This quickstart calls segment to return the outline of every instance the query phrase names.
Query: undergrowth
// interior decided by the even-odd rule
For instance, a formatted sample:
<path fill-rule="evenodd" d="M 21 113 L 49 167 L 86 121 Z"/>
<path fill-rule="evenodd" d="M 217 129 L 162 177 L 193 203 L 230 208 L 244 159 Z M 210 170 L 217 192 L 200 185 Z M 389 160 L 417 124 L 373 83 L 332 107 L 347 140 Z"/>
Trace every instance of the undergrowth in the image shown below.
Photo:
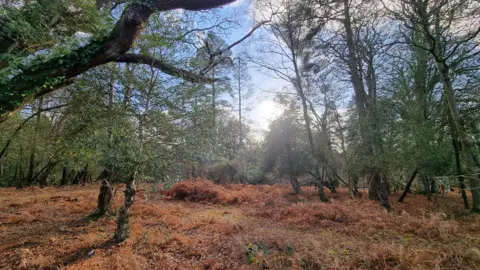
<path fill-rule="evenodd" d="M 337 193 L 327 193 L 331 203 L 320 203 L 313 188 L 304 188 L 301 195 L 294 194 L 288 186 L 215 185 L 207 180 L 199 180 L 179 182 L 168 191 L 151 184 L 139 186 L 132 212 L 132 233 L 128 240 L 118 245 L 108 244 L 115 230 L 115 220 L 111 215 L 94 220 L 83 219 L 96 207 L 97 185 L 55 188 L 0 189 L 0 269 L 26 268 L 113 269 L 364 269 L 480 269 L 480 218 L 462 210 L 461 199 L 457 193 L 437 198 L 435 205 L 422 196 L 409 194 L 404 204 L 395 202 L 397 194 L 390 195 L 393 211 L 388 212 L 365 196 L 351 201 L 346 190 L 340 188 Z M 116 205 L 121 205 L 123 192 L 116 192 Z"/>

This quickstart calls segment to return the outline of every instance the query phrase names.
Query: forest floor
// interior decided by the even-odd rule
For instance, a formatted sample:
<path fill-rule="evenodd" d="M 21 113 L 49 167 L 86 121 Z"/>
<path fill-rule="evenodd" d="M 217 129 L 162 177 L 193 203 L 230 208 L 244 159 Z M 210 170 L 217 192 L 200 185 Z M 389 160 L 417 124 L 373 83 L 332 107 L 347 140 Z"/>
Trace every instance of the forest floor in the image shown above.
<path fill-rule="evenodd" d="M 115 226 L 115 217 L 107 216 L 95 221 L 83 219 L 95 209 L 98 184 L 79 186 L 16 189 L 10 188 L 0 189 L 0 269 L 34 268 L 55 269 L 61 268 L 76 269 L 480 269 L 480 217 L 462 210 L 462 201 L 457 191 L 443 197 L 439 195 L 432 202 L 420 195 L 408 194 L 405 203 L 396 203 L 399 194 L 391 194 L 392 211 L 388 213 L 375 202 L 368 200 L 365 194 L 355 201 L 348 199 L 346 189 L 333 194 L 327 192 L 331 203 L 320 203 L 313 188 L 304 188 L 304 194 L 294 195 L 290 187 L 235 185 L 222 187 L 200 180 L 179 183 L 170 193 L 163 192 L 159 185 L 141 184 L 132 210 L 131 237 L 122 244 L 111 244 Z M 116 195 L 116 207 L 122 204 L 122 189 L 118 188 Z"/>

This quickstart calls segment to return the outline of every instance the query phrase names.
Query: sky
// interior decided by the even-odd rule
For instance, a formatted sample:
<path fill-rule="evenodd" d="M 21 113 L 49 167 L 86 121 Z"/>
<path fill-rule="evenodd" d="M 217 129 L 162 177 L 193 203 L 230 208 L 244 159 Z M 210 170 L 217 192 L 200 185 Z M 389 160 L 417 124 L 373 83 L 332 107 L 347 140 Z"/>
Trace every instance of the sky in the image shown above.
<path fill-rule="evenodd" d="M 248 70 L 251 78 L 250 82 L 251 88 L 249 89 L 251 93 L 250 97 L 242 101 L 247 110 L 242 110 L 242 115 L 247 118 L 252 129 L 254 138 L 258 140 L 262 140 L 264 134 L 268 129 L 271 121 L 280 116 L 283 110 L 274 100 L 276 92 L 283 91 L 285 87 L 290 87 L 289 83 L 281 79 L 275 77 L 275 75 L 265 69 L 250 66 Z M 228 45 L 244 37 L 252 28 L 255 24 L 254 17 L 260 20 L 258 11 L 253 8 L 252 0 L 237 0 L 237 1 L 215 10 L 215 15 L 212 15 L 212 19 L 203 20 L 203 18 L 196 22 L 198 27 L 202 28 L 209 27 L 217 22 L 217 16 L 229 19 L 236 22 L 238 26 L 228 32 L 230 33 L 220 36 L 225 40 Z M 233 54 L 232 59 L 238 56 L 245 51 L 250 55 L 254 57 L 259 54 L 256 47 L 255 40 L 259 35 L 267 33 L 259 29 L 251 37 L 232 49 Z M 219 98 L 229 101 L 234 106 L 232 113 L 238 117 L 238 108 L 235 107 L 236 102 L 228 93 Z"/>
<path fill-rule="evenodd" d="M 273 72 L 269 72 L 265 69 L 259 69 L 256 67 L 249 67 L 249 73 L 252 79 L 251 81 L 253 93 L 251 97 L 246 103 L 250 105 L 251 111 L 245 113 L 252 124 L 254 133 L 254 137 L 260 140 L 263 138 L 263 133 L 268 130 L 269 125 L 271 121 L 281 115 L 283 110 L 281 106 L 274 101 L 275 96 L 277 92 L 286 92 L 285 88 L 291 88 L 290 83 L 277 77 Z M 240 22 L 241 27 L 237 28 L 228 36 L 224 37 L 229 44 L 239 39 L 249 32 L 255 24 L 252 18 L 256 18 L 258 22 L 268 17 L 268 9 L 266 13 L 256 8 L 251 2 L 256 0 L 239 0 L 221 9 L 226 15 L 233 11 L 244 16 L 235 18 Z M 258 44 L 263 47 L 267 43 L 255 43 L 259 36 L 266 37 L 272 34 L 260 29 L 256 31 L 250 39 L 233 49 L 233 56 L 243 50 L 248 50 L 248 53 L 254 57 L 266 56 L 260 54 L 254 44 L 258 47 Z M 346 107 L 352 96 L 352 89 L 345 88 L 343 97 L 340 97 L 338 110 L 342 117 L 346 117 Z M 280 64 L 285 64 L 284 59 L 270 53 L 265 55 L 271 58 L 264 58 L 267 62 L 271 59 L 271 63 Z M 317 107 L 316 110 L 321 110 L 321 107 Z M 269 0 L 276 4 L 275 0 Z"/>
<path fill-rule="evenodd" d="M 251 89 L 251 95 L 248 99 L 241 102 L 246 105 L 246 111 L 242 110 L 243 116 L 247 118 L 251 125 L 254 138 L 260 141 L 263 137 L 263 133 L 268 130 L 270 122 L 281 114 L 282 110 L 280 106 L 274 102 L 274 93 L 276 89 L 281 89 L 288 84 L 284 81 L 274 78 L 264 70 L 259 70 L 251 66 L 249 70 Z M 253 17 L 251 5 L 251 0 L 238 0 L 228 5 L 215 10 L 215 16 L 232 19 L 238 23 L 238 27 L 234 28 L 228 35 L 221 35 L 228 45 L 240 39 L 248 33 L 255 24 Z M 231 58 L 234 58 L 246 50 L 251 55 L 256 53 L 252 41 L 261 30 L 257 30 L 253 36 L 232 49 L 233 54 Z M 199 28 L 204 28 L 215 24 L 217 18 L 212 16 L 211 21 L 202 19 L 196 23 Z M 219 98 L 226 100 L 235 105 L 238 102 L 232 98 L 228 93 Z M 234 115 L 237 116 L 239 110 L 234 107 Z M 122 8 L 119 8 L 117 16 L 120 16 Z"/>
<path fill-rule="evenodd" d="M 249 69 L 249 74 L 251 78 L 251 87 L 252 95 L 243 103 L 247 105 L 249 110 L 243 113 L 252 124 L 253 134 L 255 138 L 259 139 L 263 136 L 263 132 L 267 131 L 271 121 L 278 117 L 282 113 L 282 109 L 274 100 L 276 90 L 280 90 L 289 84 L 284 81 L 276 78 L 271 74 L 265 70 L 250 66 Z M 250 31 L 254 23 L 252 18 L 252 14 L 250 6 L 251 0 L 239 0 L 223 8 L 220 13 L 224 12 L 229 15 L 232 12 L 241 16 L 237 17 L 241 27 L 236 29 L 228 36 L 222 37 L 230 44 L 241 38 Z M 256 36 L 261 32 L 257 30 L 250 39 L 237 46 L 232 49 L 234 57 L 243 51 L 247 50 L 251 55 L 256 53 L 252 43 Z M 226 100 L 229 97 L 225 96 Z"/>
<path fill-rule="evenodd" d="M 281 89 L 288 84 L 284 81 L 274 78 L 264 70 L 260 70 L 253 67 L 249 67 L 249 74 L 251 78 L 250 84 L 251 86 L 251 96 L 241 102 L 246 105 L 246 111 L 242 110 L 242 115 L 247 118 L 251 125 L 254 138 L 260 141 L 263 137 L 263 133 L 268 130 L 270 122 L 282 113 L 281 107 L 274 102 L 274 93 L 277 89 Z M 217 23 L 215 16 L 230 19 L 238 23 L 238 27 L 232 29 L 228 35 L 220 35 L 229 45 L 245 36 L 255 24 L 253 17 L 251 5 L 251 0 L 237 0 L 237 1 L 223 7 L 217 9 L 211 20 L 199 19 L 197 23 L 198 28 L 206 28 Z M 233 53 L 232 58 L 237 57 L 243 51 L 247 51 L 251 55 L 255 55 L 256 51 L 252 42 L 261 30 L 257 30 L 252 37 L 231 49 Z M 229 94 L 225 94 L 220 98 L 228 101 L 235 106 L 236 102 Z M 238 109 L 234 107 L 232 112 L 237 117 Z M 119 8 L 116 15 L 119 17 L 123 8 Z"/>

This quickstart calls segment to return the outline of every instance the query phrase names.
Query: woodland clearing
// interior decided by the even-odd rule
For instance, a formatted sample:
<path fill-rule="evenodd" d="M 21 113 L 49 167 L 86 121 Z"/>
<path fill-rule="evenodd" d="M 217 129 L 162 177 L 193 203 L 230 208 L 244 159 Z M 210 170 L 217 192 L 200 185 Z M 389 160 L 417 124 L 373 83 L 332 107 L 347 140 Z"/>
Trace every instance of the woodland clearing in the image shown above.
<path fill-rule="evenodd" d="M 121 244 L 112 244 L 111 239 L 115 229 L 115 217 L 105 216 L 97 220 L 86 220 L 85 217 L 95 209 L 98 187 L 96 183 L 77 186 L 15 189 L 11 188 L 0 189 L 0 268 L 87 269 L 477 269 L 480 265 L 480 216 L 466 213 L 457 192 L 451 192 L 445 197 L 438 195 L 430 202 L 423 195 L 408 194 L 405 203 L 392 202 L 393 211 L 388 212 L 366 196 L 353 200 L 349 199 L 347 190 L 339 189 L 337 193 L 327 193 L 331 203 L 320 203 L 314 188 L 304 188 L 303 194 L 295 195 L 289 186 L 216 185 L 204 180 L 180 182 L 169 191 L 163 191 L 160 185 L 140 184 L 132 212 L 131 237 Z M 115 200 L 118 207 L 122 201 L 122 187 L 117 186 Z M 393 199 L 401 194 L 392 194 Z"/>

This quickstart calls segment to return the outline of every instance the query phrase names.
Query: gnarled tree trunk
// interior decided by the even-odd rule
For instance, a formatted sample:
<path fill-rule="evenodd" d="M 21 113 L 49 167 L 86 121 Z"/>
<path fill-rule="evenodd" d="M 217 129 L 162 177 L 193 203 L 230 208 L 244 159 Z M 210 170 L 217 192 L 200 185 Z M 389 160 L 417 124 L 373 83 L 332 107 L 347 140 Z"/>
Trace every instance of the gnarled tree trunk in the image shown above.
<path fill-rule="evenodd" d="M 112 189 L 107 179 L 103 179 L 101 182 L 98 198 L 97 202 L 97 206 L 96 210 L 88 217 L 95 218 L 97 218 L 102 216 L 106 214 L 109 210 L 110 204 L 113 196 Z"/>
<path fill-rule="evenodd" d="M 129 177 L 126 183 L 126 188 L 124 192 L 125 196 L 124 200 L 124 204 L 118 212 L 117 219 L 117 225 L 115 235 L 115 241 L 120 242 L 124 241 L 129 235 L 129 216 L 130 212 L 129 211 L 134 202 L 136 191 L 135 184 L 135 180 L 137 172 L 137 168 L 135 168 Z"/>

